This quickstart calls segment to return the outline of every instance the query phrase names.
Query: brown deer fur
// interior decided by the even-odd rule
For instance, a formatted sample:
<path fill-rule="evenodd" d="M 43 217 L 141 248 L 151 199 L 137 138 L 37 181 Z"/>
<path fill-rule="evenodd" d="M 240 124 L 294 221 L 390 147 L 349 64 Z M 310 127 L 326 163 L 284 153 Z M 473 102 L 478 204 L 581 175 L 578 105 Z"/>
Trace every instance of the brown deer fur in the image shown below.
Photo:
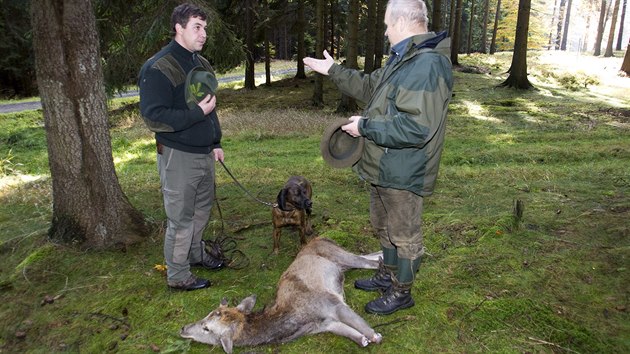
<path fill-rule="evenodd" d="M 274 303 L 257 312 L 252 312 L 256 299 L 255 295 L 248 296 L 236 307 L 228 307 L 227 300 L 223 300 L 220 306 L 201 320 L 184 326 L 180 333 L 182 337 L 213 345 L 221 345 L 226 353 L 231 353 L 233 346 L 250 346 L 290 341 L 303 335 L 328 332 L 347 337 L 363 347 L 371 343 L 380 343 L 382 337 L 371 328 L 367 322 L 356 313 L 345 303 L 343 290 L 344 272 L 351 268 L 377 269 L 379 253 L 363 256 L 353 254 L 343 249 L 331 240 L 317 237 L 310 241 L 299 253 L 280 279 Z"/>

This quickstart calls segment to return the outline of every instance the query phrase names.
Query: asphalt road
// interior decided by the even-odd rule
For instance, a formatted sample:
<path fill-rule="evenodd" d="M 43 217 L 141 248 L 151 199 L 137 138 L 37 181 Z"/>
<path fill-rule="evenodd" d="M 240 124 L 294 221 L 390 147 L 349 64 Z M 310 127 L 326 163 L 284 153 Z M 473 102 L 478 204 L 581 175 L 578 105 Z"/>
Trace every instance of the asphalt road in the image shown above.
<path fill-rule="evenodd" d="M 42 108 L 40 100 L 37 101 L 23 102 L 16 103 L 0 104 L 0 114 L 5 113 L 11 113 L 24 111 L 31 110 L 37 110 Z M 243 80 L 245 76 L 241 75 L 239 76 L 235 76 L 219 78 L 217 81 L 225 83 Z M 272 72 L 272 75 L 282 75 L 294 73 L 296 72 L 296 69 L 287 69 L 283 70 L 279 70 Z M 118 97 L 129 97 L 138 95 L 138 91 L 135 90 L 115 95 Z M 266 75 L 263 73 L 259 74 L 256 74 L 256 77 L 263 77 Z"/>

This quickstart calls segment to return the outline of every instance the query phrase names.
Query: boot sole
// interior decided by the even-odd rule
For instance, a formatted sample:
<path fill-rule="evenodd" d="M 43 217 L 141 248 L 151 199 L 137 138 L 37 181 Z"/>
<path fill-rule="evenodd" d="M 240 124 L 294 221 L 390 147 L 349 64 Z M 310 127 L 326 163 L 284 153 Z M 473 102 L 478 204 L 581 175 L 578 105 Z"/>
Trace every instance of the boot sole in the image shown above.
<path fill-rule="evenodd" d="M 357 290 L 358 289 L 366 291 L 385 291 L 390 288 L 388 286 L 387 288 L 381 287 L 364 287 L 358 286 L 355 282 L 354 286 Z"/>
<path fill-rule="evenodd" d="M 406 309 L 414 306 L 415 304 L 414 300 L 412 298 L 409 302 L 402 304 L 402 305 L 395 308 L 390 311 L 378 311 L 370 309 L 366 304 L 365 311 L 368 313 L 380 315 L 388 315 L 400 310 Z"/>

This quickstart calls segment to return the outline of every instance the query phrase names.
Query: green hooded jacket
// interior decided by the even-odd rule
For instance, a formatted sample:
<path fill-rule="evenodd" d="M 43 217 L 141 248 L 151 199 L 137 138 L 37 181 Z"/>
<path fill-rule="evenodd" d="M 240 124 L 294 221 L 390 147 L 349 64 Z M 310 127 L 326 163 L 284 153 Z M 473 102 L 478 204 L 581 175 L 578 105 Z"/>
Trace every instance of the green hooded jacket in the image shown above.
<path fill-rule="evenodd" d="M 421 196 L 427 196 L 433 193 L 443 146 L 448 105 L 452 95 L 453 84 L 452 67 L 450 60 L 450 41 L 445 32 L 437 34 L 431 32 L 411 37 L 406 51 L 401 59 L 367 74 L 335 64 L 328 71 L 329 76 L 342 92 L 364 103 L 365 107 L 358 128 L 365 141 L 362 157 L 352 168 L 360 177 L 373 184 L 383 187 L 408 190 Z"/>

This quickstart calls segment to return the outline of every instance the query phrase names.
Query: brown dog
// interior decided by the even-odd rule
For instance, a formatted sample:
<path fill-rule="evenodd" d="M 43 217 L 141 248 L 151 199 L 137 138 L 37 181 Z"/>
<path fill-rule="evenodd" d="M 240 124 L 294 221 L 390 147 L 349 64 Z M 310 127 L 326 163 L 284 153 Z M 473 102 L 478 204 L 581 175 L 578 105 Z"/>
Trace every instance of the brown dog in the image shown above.
<path fill-rule="evenodd" d="M 299 230 L 301 245 L 307 244 L 306 235 L 311 235 L 313 231 L 310 221 L 310 216 L 312 208 L 312 188 L 310 182 L 301 176 L 291 176 L 288 180 L 277 196 L 277 204 L 272 210 L 273 236 L 274 242 L 273 251 L 276 255 L 279 251 L 279 245 L 282 227 L 291 225 L 298 226 Z"/>

